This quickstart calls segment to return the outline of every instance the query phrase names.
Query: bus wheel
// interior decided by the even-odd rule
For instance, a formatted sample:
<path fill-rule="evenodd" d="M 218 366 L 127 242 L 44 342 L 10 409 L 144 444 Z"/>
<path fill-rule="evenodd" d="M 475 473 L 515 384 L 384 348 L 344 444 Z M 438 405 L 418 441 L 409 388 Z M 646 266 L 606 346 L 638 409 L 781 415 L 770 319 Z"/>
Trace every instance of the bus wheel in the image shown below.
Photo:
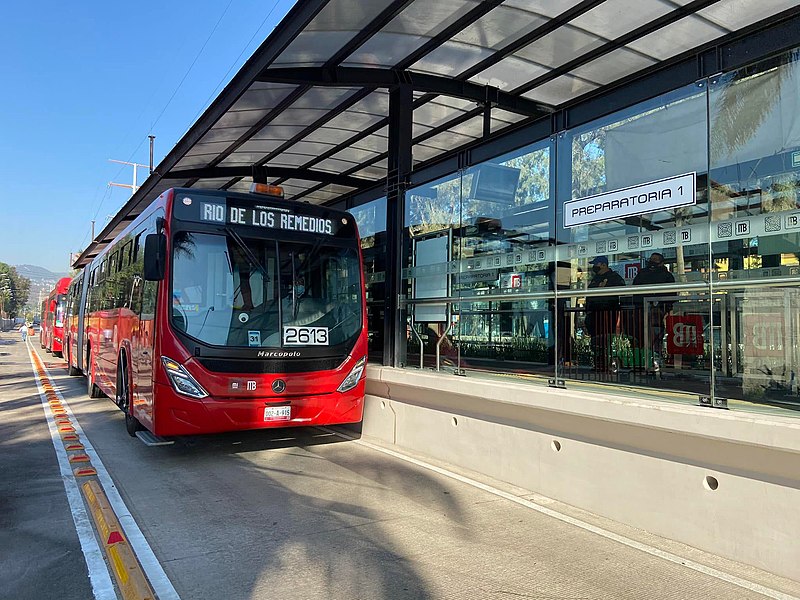
<path fill-rule="evenodd" d="M 72 366 L 71 353 L 68 349 L 67 353 L 68 375 L 71 376 L 76 376 L 81 374 L 81 371 L 77 368 Z"/>
<path fill-rule="evenodd" d="M 118 372 L 118 381 L 116 402 L 125 414 L 125 427 L 127 432 L 131 437 L 135 437 L 137 432 L 143 428 L 139 421 L 131 413 L 132 409 L 130 400 L 131 398 L 131 392 L 128 379 L 126 364 L 125 359 L 119 361 L 117 372 Z"/>
<path fill-rule="evenodd" d="M 102 396 L 102 392 L 94 382 L 93 374 L 93 370 L 90 359 L 87 363 L 86 379 L 87 381 L 87 393 L 90 398 L 98 398 Z M 89 356 L 91 359 L 91 354 Z"/>
<path fill-rule="evenodd" d="M 53 351 L 53 355 L 59 358 L 63 358 L 63 353 L 60 351 Z"/>

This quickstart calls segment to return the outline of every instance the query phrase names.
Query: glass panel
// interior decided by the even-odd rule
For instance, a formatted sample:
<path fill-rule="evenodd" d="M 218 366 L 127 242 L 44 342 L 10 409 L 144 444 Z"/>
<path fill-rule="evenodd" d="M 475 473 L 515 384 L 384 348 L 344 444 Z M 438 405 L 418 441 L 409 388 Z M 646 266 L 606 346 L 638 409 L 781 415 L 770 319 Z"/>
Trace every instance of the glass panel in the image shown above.
<path fill-rule="evenodd" d="M 706 284 L 708 276 L 707 103 L 705 88 L 692 85 L 572 130 L 559 138 L 558 277 L 571 290 L 562 292 L 568 300 L 561 358 L 567 378 L 640 384 L 647 375 L 666 381 L 660 387 L 710 395 L 711 346 L 702 348 L 703 362 L 676 361 L 666 349 L 665 328 L 681 315 L 692 315 L 679 323 L 693 323 L 696 328 L 710 327 L 710 308 Z M 700 324 L 694 315 L 702 315 Z"/>
<path fill-rule="evenodd" d="M 361 317 L 359 273 L 356 249 L 255 238 L 179 231 L 173 241 L 172 296 L 172 326 L 192 337 L 212 345 L 246 347 L 282 347 L 286 344 L 280 337 L 286 326 L 316 327 L 325 329 L 327 346 L 338 346 L 350 341 L 359 334 Z M 246 325 L 238 317 L 241 312 L 249 314 Z"/>
<path fill-rule="evenodd" d="M 497 49 L 507 45 L 544 23 L 546 19 L 542 16 L 535 13 L 512 6 L 502 4 L 451 38 L 455 41 L 472 45 Z"/>
<path fill-rule="evenodd" d="M 223 127 L 215 126 L 200 139 L 204 143 L 209 143 L 213 142 L 226 141 L 230 142 L 238 140 L 241 136 L 245 134 L 249 131 L 250 127 Z"/>
<path fill-rule="evenodd" d="M 283 166 L 296 167 L 303 165 L 316 158 L 315 155 L 298 154 L 283 152 L 271 160 L 269 164 L 276 166 Z"/>
<path fill-rule="evenodd" d="M 458 75 L 470 67 L 491 55 L 493 51 L 488 49 L 459 43 L 452 41 L 448 41 L 415 63 L 410 70 L 445 76 L 454 76 Z"/>
<path fill-rule="evenodd" d="M 430 101 L 414 109 L 413 114 L 414 121 L 431 127 L 437 127 L 463 114 L 466 111 L 434 101 Z M 473 103 L 470 108 L 475 106 Z"/>
<path fill-rule="evenodd" d="M 296 86 L 284 84 L 255 82 L 251 86 L 234 104 L 229 110 L 258 110 L 262 109 L 273 108 L 290 93 L 296 89 Z"/>
<path fill-rule="evenodd" d="M 548 17 L 554 17 L 568 10 L 582 1 L 580 0 L 560 0 L 554 3 L 553 0 L 505 0 L 504 3 L 507 6 L 535 12 Z"/>
<path fill-rule="evenodd" d="M 514 56 L 548 67 L 557 67 L 604 44 L 605 40 L 600 37 L 593 35 L 569 25 L 564 25 L 516 52 Z"/>
<path fill-rule="evenodd" d="M 766 18 L 781 11 L 797 7 L 797 0 L 761 0 L 756 3 L 745 0 L 728 0 L 727 2 L 715 4 L 697 12 L 697 14 L 732 31 L 737 30 Z"/>
<path fill-rule="evenodd" d="M 472 82 L 495 87 L 505 90 L 514 89 L 548 72 L 547 68 L 517 57 L 511 56 L 504 59 L 469 79 Z"/>
<path fill-rule="evenodd" d="M 337 173 L 342 173 L 358 167 L 358 163 L 349 162 L 336 159 L 329 158 L 317 163 L 314 167 L 315 170 Z"/>
<path fill-rule="evenodd" d="M 372 134 L 350 145 L 354 148 L 367 150 L 378 153 L 383 153 L 387 151 L 388 143 L 388 138 L 377 134 Z"/>
<path fill-rule="evenodd" d="M 221 153 L 231 146 L 231 142 L 223 141 L 225 142 L 201 143 L 195 144 L 184 156 L 191 156 L 213 154 Z"/>
<path fill-rule="evenodd" d="M 343 64 L 365 66 L 393 66 L 409 54 L 417 49 L 467 12 L 476 6 L 476 0 L 438 0 L 434 3 L 418 0 L 398 14 L 390 23 L 353 53 Z"/>
<path fill-rule="evenodd" d="M 688 16 L 626 45 L 630 48 L 659 60 L 664 60 L 685 51 L 693 49 L 706 42 L 723 35 L 727 32 L 718 26 L 693 16 Z"/>
<path fill-rule="evenodd" d="M 800 251 L 800 159 L 800 60 L 795 52 L 785 56 L 781 62 L 743 70 L 725 76 L 710 88 L 711 119 L 712 237 L 715 266 L 720 280 L 752 278 L 767 279 L 797 277 Z"/>
<path fill-rule="evenodd" d="M 238 147 L 236 151 L 260 154 L 263 156 L 273 151 L 285 142 L 285 140 L 281 140 L 275 139 L 271 140 L 263 139 L 252 139 Z"/>
<path fill-rule="evenodd" d="M 795 50 L 775 59 L 725 75 L 710 86 L 711 228 L 711 246 L 719 294 L 714 298 L 726 308 L 717 324 L 725 333 L 723 349 L 728 359 L 717 364 L 717 395 L 730 399 L 797 408 L 800 404 L 797 385 L 798 287 L 800 280 L 800 105 L 800 52 Z"/>
<path fill-rule="evenodd" d="M 674 10 L 674 5 L 663 0 L 635 0 L 635 4 L 629 0 L 607 0 L 598 6 L 572 20 L 571 24 L 609 40 L 615 39 L 632 30 Z"/>
<path fill-rule="evenodd" d="M 542 143 L 497 158 L 407 192 L 403 253 L 404 297 L 409 298 L 407 334 L 401 354 L 407 365 L 450 366 L 459 370 L 535 374 L 544 377 L 554 372 L 555 354 L 554 299 L 551 294 L 552 220 L 553 215 L 550 188 L 550 144 Z"/>
<path fill-rule="evenodd" d="M 599 86 L 591 82 L 568 75 L 563 75 L 555 79 L 541 85 L 528 92 L 524 92 L 523 96 L 552 105 L 558 105 L 567 101 L 575 99 L 579 96 L 599 87 Z"/>
<path fill-rule="evenodd" d="M 383 364 L 385 293 L 386 263 L 387 250 L 386 243 L 386 198 L 380 198 L 350 210 L 357 222 L 361 243 L 365 282 L 367 308 L 369 360 L 374 363 Z"/>
<path fill-rule="evenodd" d="M 602 84 L 607 84 L 652 65 L 657 62 L 625 48 L 620 48 L 591 62 L 573 70 L 571 74 Z"/>
<path fill-rule="evenodd" d="M 289 45 L 274 62 L 274 66 L 303 65 L 320 65 L 330 58 L 384 9 L 384 2 L 364 2 L 360 0 L 331 0 L 309 24 Z"/>
<path fill-rule="evenodd" d="M 271 127 L 285 125 L 295 127 L 307 127 L 322 117 L 330 113 L 328 110 L 320 109 L 310 109 L 306 108 L 300 109 L 289 108 L 284 110 L 269 123 Z"/>
<path fill-rule="evenodd" d="M 269 108 L 262 110 L 253 110 L 231 111 L 226 112 L 216 123 L 216 127 L 226 128 L 227 127 L 251 127 L 270 112 Z"/>
<path fill-rule="evenodd" d="M 215 153 L 214 154 L 202 155 L 187 157 L 183 158 L 175 165 L 174 170 L 177 170 L 191 168 L 204 167 L 208 165 L 210 161 L 217 157 L 219 155 Z"/>

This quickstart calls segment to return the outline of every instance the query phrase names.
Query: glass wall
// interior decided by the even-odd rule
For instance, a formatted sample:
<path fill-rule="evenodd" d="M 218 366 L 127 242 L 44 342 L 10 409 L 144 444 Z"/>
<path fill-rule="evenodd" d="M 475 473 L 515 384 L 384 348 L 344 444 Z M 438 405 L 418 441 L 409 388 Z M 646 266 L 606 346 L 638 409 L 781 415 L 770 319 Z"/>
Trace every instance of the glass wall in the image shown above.
<path fill-rule="evenodd" d="M 708 291 L 709 273 L 707 167 L 708 162 L 706 85 L 689 86 L 567 132 L 559 137 L 558 251 L 560 262 L 568 267 L 570 289 L 560 293 L 566 300 L 564 344 L 559 347 L 559 375 L 567 379 L 651 386 L 657 381 L 658 389 L 710 396 L 712 347 L 700 340 L 710 340 L 711 314 Z M 667 336 L 667 327 L 694 327 L 694 341 L 689 348 L 676 348 L 674 336 Z"/>
<path fill-rule="evenodd" d="M 800 409 L 799 371 L 800 305 L 800 50 L 679 89 L 404 192 L 400 318 L 406 329 L 396 353 L 398 367 L 445 370 L 472 377 L 522 377 L 534 382 L 673 401 L 710 404 L 734 409 L 777 411 Z M 386 201 L 381 199 L 354 209 L 362 234 L 370 303 L 371 348 L 379 355 L 383 345 Z"/>
<path fill-rule="evenodd" d="M 459 373 L 469 369 L 489 372 L 506 371 L 545 375 L 553 370 L 555 355 L 551 263 L 554 255 L 551 174 L 552 143 L 546 141 L 474 166 L 447 177 L 407 191 L 404 236 L 404 295 L 408 300 L 404 363 L 412 366 L 454 367 Z"/>
<path fill-rule="evenodd" d="M 368 360 L 374 364 L 381 364 L 383 360 L 385 296 L 386 262 L 386 197 L 359 206 L 350 210 L 357 222 L 360 238 L 365 280 L 368 327 Z"/>
<path fill-rule="evenodd" d="M 800 282 L 800 52 L 794 51 L 776 59 L 731 73 L 711 82 L 709 89 L 710 144 L 711 250 L 714 266 L 714 300 L 720 307 L 720 320 L 714 324 L 725 336 L 721 340 L 721 360 L 715 364 L 715 390 L 718 395 L 751 403 L 761 403 L 795 409 L 800 408 L 798 392 L 800 319 L 798 311 Z"/>

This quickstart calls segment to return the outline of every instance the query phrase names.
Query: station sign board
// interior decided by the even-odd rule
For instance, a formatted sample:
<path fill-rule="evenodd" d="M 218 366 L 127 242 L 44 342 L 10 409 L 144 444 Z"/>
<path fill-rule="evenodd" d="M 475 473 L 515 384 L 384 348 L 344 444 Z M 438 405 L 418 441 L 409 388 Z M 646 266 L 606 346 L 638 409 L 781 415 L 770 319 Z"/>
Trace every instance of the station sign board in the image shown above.
<path fill-rule="evenodd" d="M 684 206 L 696 204 L 696 172 L 677 176 L 565 202 L 563 209 L 564 228 L 568 228 L 597 223 Z"/>

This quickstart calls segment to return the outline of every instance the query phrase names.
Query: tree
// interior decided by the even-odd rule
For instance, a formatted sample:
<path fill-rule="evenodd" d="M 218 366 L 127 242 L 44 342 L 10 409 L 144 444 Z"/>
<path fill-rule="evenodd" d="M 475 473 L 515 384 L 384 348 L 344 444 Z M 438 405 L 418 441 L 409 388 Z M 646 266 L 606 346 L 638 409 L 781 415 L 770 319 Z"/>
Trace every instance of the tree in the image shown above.
<path fill-rule="evenodd" d="M 30 288 L 30 280 L 19 275 L 15 268 L 5 263 L 0 262 L 0 297 L 2 297 L 3 312 L 7 313 L 8 317 L 13 318 L 21 314 L 27 302 Z"/>

